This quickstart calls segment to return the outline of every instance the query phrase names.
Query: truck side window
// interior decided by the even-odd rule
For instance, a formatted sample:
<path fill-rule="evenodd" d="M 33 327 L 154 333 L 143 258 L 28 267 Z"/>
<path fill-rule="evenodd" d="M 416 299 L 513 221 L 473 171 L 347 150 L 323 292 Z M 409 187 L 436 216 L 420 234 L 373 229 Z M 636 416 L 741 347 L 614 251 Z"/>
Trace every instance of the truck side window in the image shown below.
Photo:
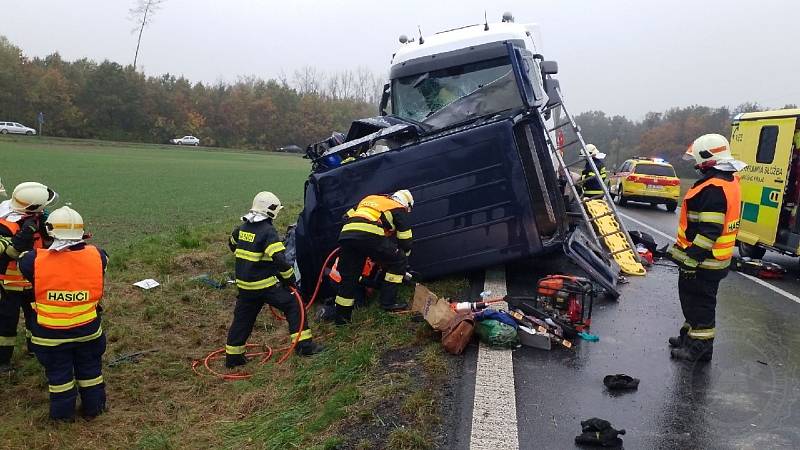
<path fill-rule="evenodd" d="M 773 163 L 779 130 L 779 126 L 772 126 L 765 126 L 761 128 L 758 147 L 756 157 L 756 163 L 767 164 Z"/>

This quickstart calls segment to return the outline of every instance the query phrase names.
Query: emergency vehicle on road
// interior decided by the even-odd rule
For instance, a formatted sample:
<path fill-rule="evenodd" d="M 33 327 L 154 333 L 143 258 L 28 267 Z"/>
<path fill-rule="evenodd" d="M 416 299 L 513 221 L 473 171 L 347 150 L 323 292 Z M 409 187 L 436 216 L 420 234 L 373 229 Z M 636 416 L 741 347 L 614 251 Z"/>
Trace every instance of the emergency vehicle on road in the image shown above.
<path fill-rule="evenodd" d="M 653 205 L 664 204 L 668 212 L 674 212 L 677 208 L 680 195 L 680 180 L 676 175 L 673 166 L 661 158 L 635 157 L 624 162 L 618 171 L 609 177 L 609 191 L 619 205 L 624 207 L 629 201 L 649 203 Z"/>
<path fill-rule="evenodd" d="M 798 203 L 800 199 L 800 160 L 798 150 L 800 142 L 799 109 L 779 110 L 740 114 L 734 117 L 732 124 L 731 149 L 734 157 L 748 164 L 740 173 L 742 208 L 740 229 L 737 238 L 740 255 L 761 259 L 767 249 L 795 256 L 800 255 L 800 221 L 798 217 Z"/>

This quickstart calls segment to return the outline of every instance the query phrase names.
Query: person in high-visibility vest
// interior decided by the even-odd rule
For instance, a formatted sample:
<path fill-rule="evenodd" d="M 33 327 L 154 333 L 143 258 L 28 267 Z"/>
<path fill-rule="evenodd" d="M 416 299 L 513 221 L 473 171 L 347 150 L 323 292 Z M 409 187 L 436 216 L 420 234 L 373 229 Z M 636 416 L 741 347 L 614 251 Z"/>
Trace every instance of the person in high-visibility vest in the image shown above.
<path fill-rule="evenodd" d="M 26 328 L 29 334 L 31 320 L 33 316 L 31 305 L 33 301 L 33 293 L 30 282 L 24 279 L 17 266 L 17 260 L 22 252 L 43 247 L 44 208 L 57 199 L 57 194 L 46 186 L 36 182 L 24 182 L 15 187 L 11 199 L 0 204 L 0 372 L 12 371 L 11 360 L 16 340 L 20 309 L 22 309 Z"/>
<path fill-rule="evenodd" d="M 413 207 L 414 201 L 412 194 L 407 190 L 400 190 L 391 195 L 370 195 L 361 200 L 355 208 L 349 210 L 345 216 L 345 222 L 339 236 L 340 252 L 338 269 L 342 279 L 335 299 L 336 317 L 336 324 L 342 325 L 350 322 L 357 289 L 357 283 L 366 259 L 370 258 L 386 271 L 380 290 L 380 305 L 384 310 L 393 311 L 408 309 L 407 302 L 398 303 L 396 298 L 399 285 L 403 282 L 407 267 L 407 259 L 410 255 L 412 242 L 412 232 L 407 217 Z"/>
<path fill-rule="evenodd" d="M 295 352 L 301 356 L 309 356 L 323 351 L 324 347 L 312 341 L 312 334 L 306 317 L 304 325 L 300 328 L 302 305 L 290 294 L 289 289 L 296 289 L 296 278 L 293 267 L 286 259 L 284 245 L 273 225 L 273 221 L 283 207 L 277 196 L 270 192 L 264 191 L 255 196 L 250 210 L 242 219 L 242 223 L 232 231 L 228 244 L 235 257 L 235 282 L 238 288 L 238 295 L 235 307 L 233 320 L 229 330 L 225 348 L 226 352 L 226 367 L 231 368 L 246 364 L 246 344 L 258 315 L 265 304 L 275 307 L 286 316 L 291 340 L 299 339 Z"/>
<path fill-rule="evenodd" d="M 106 338 L 102 328 L 99 304 L 103 296 L 105 271 L 108 259 L 105 251 L 85 242 L 84 224 L 81 215 L 67 205 L 53 211 L 46 220 L 47 233 L 55 240 L 47 249 L 37 249 L 24 253 L 19 260 L 19 268 L 23 276 L 33 284 L 35 317 L 31 324 L 31 342 L 34 353 L 45 370 L 50 398 L 50 419 L 69 422 L 74 419 L 77 396 L 81 398 L 80 414 L 87 418 L 97 417 L 105 410 L 106 402 L 105 382 L 102 373 L 102 357 L 106 348 Z"/>
<path fill-rule="evenodd" d="M 685 320 L 677 337 L 669 338 L 672 359 L 707 362 L 712 359 L 715 334 L 715 312 L 719 283 L 726 276 L 732 258 L 740 222 L 740 208 L 741 194 L 737 173 L 747 165 L 733 158 L 728 140 L 719 134 L 708 134 L 697 138 L 688 149 L 684 158 L 694 160 L 701 177 L 686 194 L 683 200 L 676 242 L 670 249 L 669 255 L 679 266 L 679 279 L 678 283 L 680 302 Z"/>
<path fill-rule="evenodd" d="M 588 154 L 592 159 L 602 178 L 598 179 L 588 160 L 581 174 L 581 184 L 584 197 L 590 197 L 604 194 L 602 185 L 607 181 L 607 171 L 604 162 L 605 154 L 599 151 L 595 145 L 587 143 L 586 148 Z"/>

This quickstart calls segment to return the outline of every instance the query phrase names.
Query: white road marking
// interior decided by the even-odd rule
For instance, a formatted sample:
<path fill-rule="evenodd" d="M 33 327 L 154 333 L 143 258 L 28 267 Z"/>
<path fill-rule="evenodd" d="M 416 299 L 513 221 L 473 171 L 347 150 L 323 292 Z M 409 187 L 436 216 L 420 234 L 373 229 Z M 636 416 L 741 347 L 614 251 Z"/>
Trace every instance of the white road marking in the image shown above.
<path fill-rule="evenodd" d="M 470 450 L 491 450 L 502 449 L 517 450 L 519 446 L 512 350 L 494 349 L 481 344 L 478 351 L 470 446 Z M 486 270 L 484 290 L 492 291 L 492 298 L 503 297 L 507 294 L 507 290 L 504 267 Z M 505 301 L 491 305 L 496 308 L 507 309 Z"/>
<path fill-rule="evenodd" d="M 769 289 L 778 294 L 796 303 L 800 304 L 800 298 L 759 278 L 740 272 L 735 272 L 747 279 Z M 663 232 L 645 223 L 631 217 L 625 214 L 619 213 L 622 217 L 648 229 L 657 234 L 673 242 L 674 237 L 670 236 Z"/>
<path fill-rule="evenodd" d="M 736 272 L 740 275 L 756 283 L 768 288 L 781 295 L 788 299 L 800 304 L 800 298 L 782 289 L 770 284 L 763 280 L 753 276 L 740 272 Z"/>

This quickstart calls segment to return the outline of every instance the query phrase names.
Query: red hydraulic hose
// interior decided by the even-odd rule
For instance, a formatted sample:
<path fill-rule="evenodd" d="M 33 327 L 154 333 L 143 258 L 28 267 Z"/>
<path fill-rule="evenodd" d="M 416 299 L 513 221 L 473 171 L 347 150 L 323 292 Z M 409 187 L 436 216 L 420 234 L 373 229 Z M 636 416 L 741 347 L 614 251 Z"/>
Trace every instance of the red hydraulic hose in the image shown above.
<path fill-rule="evenodd" d="M 295 338 L 289 346 L 274 351 L 286 351 L 276 363 L 281 364 L 290 357 L 300 340 L 301 334 L 304 328 L 306 319 L 306 312 L 313 304 L 318 294 L 324 275 L 324 270 L 335 255 L 340 251 L 338 247 L 329 254 L 324 263 L 320 272 L 314 292 L 309 302 L 305 304 L 300 294 L 295 288 L 291 288 L 291 292 L 297 301 L 300 312 L 300 322 Z M 240 372 L 228 374 L 215 371 L 210 364 L 213 361 L 224 358 L 225 347 L 214 350 L 202 359 L 193 361 L 192 366 L 192 370 L 198 375 L 203 375 L 197 368 L 201 366 L 207 370 L 207 373 L 227 381 L 243 380 L 251 378 L 252 374 Z M 251 344 L 245 344 L 246 348 L 263 347 L 265 351 L 247 353 L 244 355 L 249 357 L 262 356 L 259 365 L 263 365 L 270 360 L 274 352 L 272 348 L 267 345 Z M 275 312 L 271 307 L 272 312 L 276 319 L 282 320 L 286 320 Z"/>
<path fill-rule="evenodd" d="M 314 291 L 309 301 L 305 306 L 305 310 L 308 311 L 311 307 L 315 301 L 318 295 L 324 276 L 325 269 L 332 260 L 335 255 L 340 251 L 340 247 L 337 247 L 329 254 L 323 264 L 318 277 Z M 274 318 L 282 321 L 286 319 L 276 311 L 274 307 L 270 306 L 270 310 Z"/>

